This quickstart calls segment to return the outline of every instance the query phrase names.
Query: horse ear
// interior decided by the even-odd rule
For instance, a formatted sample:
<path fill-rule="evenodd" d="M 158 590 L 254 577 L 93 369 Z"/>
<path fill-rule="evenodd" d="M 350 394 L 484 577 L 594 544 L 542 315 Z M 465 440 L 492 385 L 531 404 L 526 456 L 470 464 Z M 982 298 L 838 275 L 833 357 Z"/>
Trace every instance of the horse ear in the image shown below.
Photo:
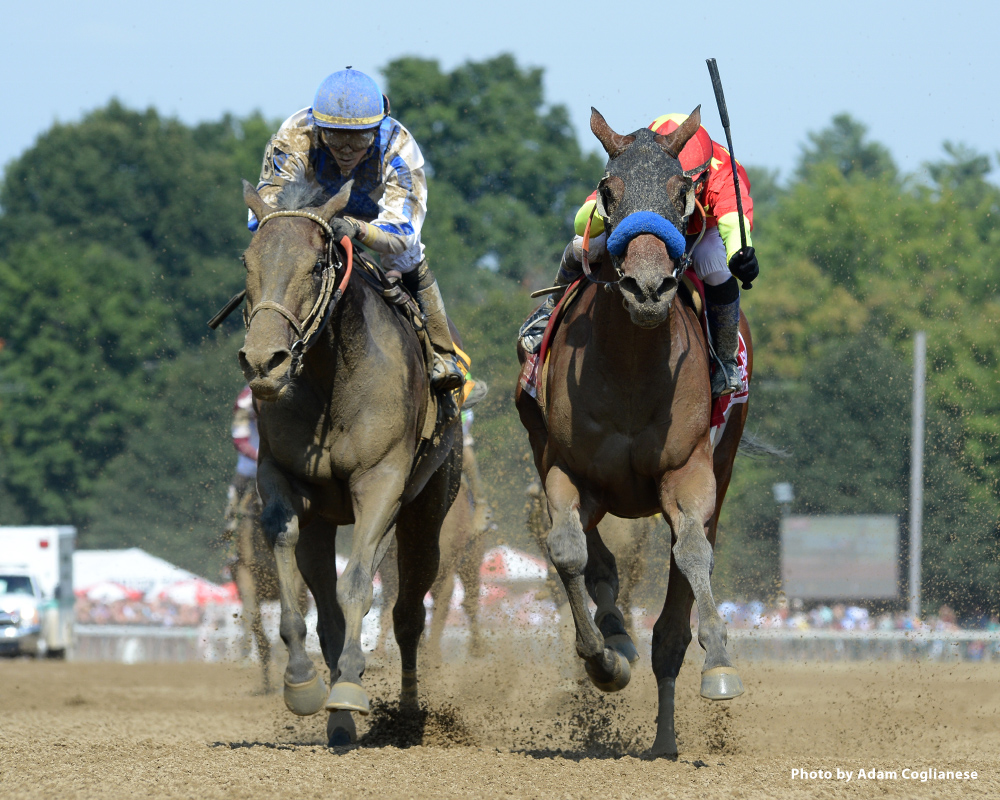
<path fill-rule="evenodd" d="M 601 143 L 610 158 L 614 158 L 621 154 L 625 149 L 635 141 L 635 135 L 622 136 L 613 131 L 604 118 L 593 106 L 590 124 L 592 131 Z"/>
<path fill-rule="evenodd" d="M 658 145 L 672 158 L 678 158 L 679 154 L 687 142 L 697 131 L 701 124 L 700 111 L 700 103 L 682 124 L 674 131 L 666 135 L 657 134 L 654 138 Z"/>
<path fill-rule="evenodd" d="M 242 182 L 243 188 L 243 199 L 249 209 L 251 210 L 258 221 L 264 218 L 272 209 L 260 196 L 254 186 L 244 179 Z"/>
<path fill-rule="evenodd" d="M 343 187 L 318 210 L 318 215 L 329 221 L 333 219 L 333 217 L 347 206 L 354 181 L 353 179 L 345 183 Z"/>
<path fill-rule="evenodd" d="M 695 196 L 693 190 L 693 181 L 688 177 L 681 175 L 673 175 L 668 179 L 666 187 L 668 199 L 682 218 L 686 219 L 694 209 Z"/>

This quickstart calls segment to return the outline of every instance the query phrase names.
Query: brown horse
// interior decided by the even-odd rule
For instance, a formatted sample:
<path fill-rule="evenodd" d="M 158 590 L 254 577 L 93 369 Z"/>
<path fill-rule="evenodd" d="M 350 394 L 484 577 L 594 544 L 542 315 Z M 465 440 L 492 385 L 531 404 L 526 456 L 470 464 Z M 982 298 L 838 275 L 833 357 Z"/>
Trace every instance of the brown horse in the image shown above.
<path fill-rule="evenodd" d="M 372 604 L 374 574 L 395 532 L 400 562 L 400 589 L 393 624 L 403 666 L 401 703 L 413 707 L 417 704 L 417 648 L 424 626 L 423 598 L 434 580 L 438 563 L 438 533 L 457 491 L 461 472 L 461 434 L 454 415 L 422 446 L 426 418 L 436 413 L 420 340 L 399 307 L 387 304 L 380 291 L 358 275 L 349 281 L 349 239 L 335 246 L 330 220 L 346 205 L 351 182 L 322 206 L 314 207 L 294 189 L 280 200 L 285 210 L 269 207 L 245 181 L 244 199 L 260 223 L 244 257 L 246 267 L 247 335 L 238 359 L 258 404 L 260 441 L 257 486 L 263 502 L 262 526 L 275 554 L 281 601 L 280 634 L 290 653 L 283 688 L 287 707 L 301 716 L 329 709 L 328 732 L 331 744 L 347 742 L 355 735 L 351 712 L 369 713 L 369 699 L 361 683 L 366 661 L 360 642 L 362 620 Z M 305 649 L 305 623 L 296 603 L 293 566 L 296 562 L 317 603 L 319 639 L 334 684 L 328 693 Z M 336 526 L 354 523 L 348 566 L 338 581 L 335 566 Z"/>
<path fill-rule="evenodd" d="M 622 612 L 624 626 L 630 635 L 634 633 L 634 623 L 631 610 L 633 593 L 646 574 L 648 557 L 647 546 L 658 526 L 658 517 L 624 519 L 608 514 L 602 522 L 601 536 L 610 551 L 617 554 L 615 559 L 623 568 L 618 570 L 619 584 L 617 603 Z M 546 551 L 546 541 L 551 525 L 543 491 L 537 482 L 528 487 L 529 500 L 527 526 L 544 555 Z M 551 571 L 546 586 L 554 601 L 564 594 Z"/>
<path fill-rule="evenodd" d="M 618 592 L 617 565 L 596 527 L 607 513 L 632 519 L 662 512 L 673 537 L 666 601 L 654 628 L 652 661 L 660 695 L 653 755 L 675 756 L 674 685 L 690 639 L 690 609 L 695 599 L 699 615 L 698 639 L 707 654 L 700 687 L 703 697 L 721 700 L 738 696 L 744 689 L 726 651 L 726 631 L 713 600 L 710 582 L 717 523 L 746 416 L 747 405 L 737 405 L 714 452 L 710 438 L 710 352 L 693 306 L 677 297 L 684 240 L 677 241 L 695 204 L 691 181 L 683 172 L 676 155 L 701 124 L 698 108 L 678 130 L 665 136 L 642 129 L 626 136 L 615 133 L 594 109 L 590 125 L 609 157 L 598 200 L 609 229 L 609 250 L 619 224 L 626 233 L 620 256 L 606 258 L 597 275 L 610 283 L 603 287 L 591 282 L 570 306 L 553 337 L 539 403 L 518 385 L 515 398 L 548 500 L 552 526 L 546 545 L 565 587 L 575 623 L 577 649 L 593 682 L 604 691 L 616 691 L 626 687 L 637 654 L 615 605 Z M 588 613 L 586 593 L 598 604 L 595 619 Z M 749 351 L 751 344 L 746 319 L 741 317 L 741 329 Z"/>

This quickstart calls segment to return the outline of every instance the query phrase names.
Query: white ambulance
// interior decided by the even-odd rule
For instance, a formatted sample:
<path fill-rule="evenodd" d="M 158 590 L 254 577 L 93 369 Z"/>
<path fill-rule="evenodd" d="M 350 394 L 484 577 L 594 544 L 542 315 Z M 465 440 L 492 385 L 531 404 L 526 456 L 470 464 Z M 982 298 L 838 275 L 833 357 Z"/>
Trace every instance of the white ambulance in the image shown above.
<path fill-rule="evenodd" d="M 73 576 L 73 557 L 77 530 L 71 526 L 40 526 L 8 527 L 0 526 L 0 654 L 15 655 L 23 654 L 65 657 L 72 655 L 74 611 Z"/>

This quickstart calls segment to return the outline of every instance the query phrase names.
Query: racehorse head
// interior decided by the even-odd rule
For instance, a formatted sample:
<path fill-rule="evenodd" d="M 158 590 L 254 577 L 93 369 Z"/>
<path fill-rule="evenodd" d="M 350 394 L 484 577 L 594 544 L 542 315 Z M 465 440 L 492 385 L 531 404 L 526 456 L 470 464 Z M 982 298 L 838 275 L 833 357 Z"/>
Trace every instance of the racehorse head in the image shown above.
<path fill-rule="evenodd" d="M 293 380 L 304 351 L 325 321 L 334 273 L 331 219 L 347 205 L 353 181 L 349 182 L 333 197 L 319 207 L 304 207 L 308 200 L 297 185 L 289 184 L 279 197 L 279 207 L 273 207 L 264 202 L 252 185 L 244 181 L 244 200 L 259 222 L 259 227 L 243 257 L 246 269 L 247 331 L 244 345 L 238 355 L 240 366 L 255 396 L 264 401 L 277 400 Z"/>
<path fill-rule="evenodd" d="M 654 328 L 666 320 L 678 286 L 678 270 L 685 248 L 686 221 L 695 205 L 692 179 L 685 175 L 677 155 L 700 126 L 700 105 L 679 128 L 664 136 L 644 128 L 625 136 L 615 133 L 597 110 L 592 108 L 591 128 L 609 156 L 604 177 L 598 187 L 597 210 L 605 219 L 608 231 L 607 250 L 620 277 L 619 286 L 633 323 L 644 328 Z"/>

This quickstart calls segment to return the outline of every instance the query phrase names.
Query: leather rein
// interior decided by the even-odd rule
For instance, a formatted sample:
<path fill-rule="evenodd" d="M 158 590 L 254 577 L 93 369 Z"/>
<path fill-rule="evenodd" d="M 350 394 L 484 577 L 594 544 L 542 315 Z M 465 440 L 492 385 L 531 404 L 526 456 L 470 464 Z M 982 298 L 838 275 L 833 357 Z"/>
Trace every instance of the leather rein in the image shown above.
<path fill-rule="evenodd" d="M 341 261 L 335 246 L 336 235 L 327 220 L 311 212 L 303 210 L 284 210 L 272 212 L 259 221 L 258 230 L 268 221 L 277 217 L 300 217 L 309 219 L 321 226 L 326 234 L 326 255 L 319 294 L 310 311 L 302 321 L 298 320 L 295 314 L 282 304 L 272 301 L 263 301 L 244 311 L 244 320 L 247 330 L 256 315 L 262 311 L 273 311 L 285 318 L 295 332 L 297 338 L 290 347 L 292 361 L 289 374 L 294 378 L 301 368 L 303 356 L 316 342 L 329 320 L 333 310 L 341 298 L 352 274 L 353 262 L 353 246 L 349 237 L 342 237 L 340 243 L 346 254 L 346 263 Z M 338 269 L 342 277 L 337 286 Z"/>

